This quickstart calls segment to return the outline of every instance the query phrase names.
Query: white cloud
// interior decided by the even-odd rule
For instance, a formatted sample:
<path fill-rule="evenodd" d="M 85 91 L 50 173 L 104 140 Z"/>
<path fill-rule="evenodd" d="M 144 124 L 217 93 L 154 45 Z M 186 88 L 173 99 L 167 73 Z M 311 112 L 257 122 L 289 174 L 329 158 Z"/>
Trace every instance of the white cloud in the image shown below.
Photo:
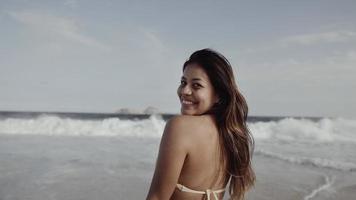
<path fill-rule="evenodd" d="M 302 45 L 310 45 L 320 43 L 331 43 L 340 42 L 355 41 L 356 39 L 356 32 L 352 31 L 340 30 L 338 31 L 334 31 L 318 33 L 308 34 L 304 34 L 291 36 L 281 39 L 280 42 L 283 45 L 297 44 Z"/>
<path fill-rule="evenodd" d="M 167 48 L 160 37 L 159 37 L 158 33 L 154 31 L 147 28 L 138 27 L 140 28 L 138 28 L 140 35 L 139 34 L 140 41 L 140 45 L 148 58 L 156 65 L 161 62 L 164 54 L 167 53 Z"/>
<path fill-rule="evenodd" d="M 27 11 L 17 12 L 11 11 L 13 12 L 8 12 L 9 16 L 10 16 L 17 21 L 31 28 L 32 30 L 41 32 L 42 34 L 46 34 L 49 36 L 55 34 L 55 35 L 70 41 L 76 42 L 87 46 L 97 48 L 106 51 L 110 50 L 110 47 L 100 42 L 94 38 L 86 35 L 80 32 L 80 27 L 78 22 L 72 19 L 61 17 L 55 16 L 47 13 L 33 12 Z"/>
<path fill-rule="evenodd" d="M 307 34 L 294 35 L 282 37 L 281 39 L 272 40 L 268 40 L 262 44 L 260 43 L 254 45 L 253 43 L 248 47 L 238 51 L 246 54 L 267 53 L 272 52 L 276 52 L 282 50 L 284 51 L 281 53 L 287 52 L 286 49 L 291 49 L 297 46 L 306 47 L 311 51 L 310 45 L 315 45 L 312 47 L 319 47 L 324 44 L 330 44 L 337 45 L 341 44 L 343 45 L 356 42 L 356 31 L 348 30 L 336 30 L 334 31 L 330 31 L 317 33 Z"/>
<path fill-rule="evenodd" d="M 146 29 L 140 28 L 139 30 L 143 33 L 145 42 L 146 42 L 146 45 L 152 47 L 156 50 L 160 51 L 160 52 L 165 50 L 165 46 L 159 37 L 152 31 Z"/>

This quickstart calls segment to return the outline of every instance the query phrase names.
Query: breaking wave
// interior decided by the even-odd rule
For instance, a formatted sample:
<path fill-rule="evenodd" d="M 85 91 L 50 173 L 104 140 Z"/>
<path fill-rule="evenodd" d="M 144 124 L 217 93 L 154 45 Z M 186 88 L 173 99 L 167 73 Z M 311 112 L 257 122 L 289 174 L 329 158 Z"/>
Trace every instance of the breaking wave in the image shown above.
<path fill-rule="evenodd" d="M 151 115 L 148 119 L 138 120 L 122 120 L 118 118 L 108 118 L 100 120 L 86 120 L 66 118 L 62 118 L 55 116 L 50 116 L 44 115 L 39 117 L 31 119 L 10 118 L 2 120 L 0 120 L 0 134 L 25 134 L 29 135 L 33 134 L 40 135 L 54 135 L 77 136 L 126 136 L 149 137 L 161 137 L 164 128 L 165 122 L 159 115 Z"/>
<path fill-rule="evenodd" d="M 318 168 L 322 168 L 333 169 L 343 171 L 356 171 L 356 164 L 347 162 L 343 162 L 330 160 L 322 158 L 314 157 L 309 157 L 293 156 L 270 152 L 259 149 L 260 150 L 255 150 L 255 154 L 257 155 L 261 155 L 267 157 L 278 159 L 284 161 L 294 164 L 304 165 L 318 167 Z"/>

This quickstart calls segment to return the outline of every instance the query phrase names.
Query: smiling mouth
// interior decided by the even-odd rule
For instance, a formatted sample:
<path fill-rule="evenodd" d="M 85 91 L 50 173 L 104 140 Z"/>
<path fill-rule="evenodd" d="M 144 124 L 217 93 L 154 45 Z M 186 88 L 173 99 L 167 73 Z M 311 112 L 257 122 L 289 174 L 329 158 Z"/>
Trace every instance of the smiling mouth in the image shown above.
<path fill-rule="evenodd" d="M 184 105 L 190 105 L 197 104 L 191 101 L 186 100 L 182 100 L 181 103 Z"/>

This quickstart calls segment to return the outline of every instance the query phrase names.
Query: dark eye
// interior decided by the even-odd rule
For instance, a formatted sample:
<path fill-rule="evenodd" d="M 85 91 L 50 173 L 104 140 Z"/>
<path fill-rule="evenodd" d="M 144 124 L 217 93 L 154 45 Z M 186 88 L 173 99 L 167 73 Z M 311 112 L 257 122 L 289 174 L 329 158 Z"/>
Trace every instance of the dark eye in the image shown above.
<path fill-rule="evenodd" d="M 200 84 L 196 83 L 194 83 L 193 86 L 194 88 L 198 88 L 202 87 Z"/>
<path fill-rule="evenodd" d="M 186 85 L 186 81 L 182 80 L 180 81 L 180 85 Z"/>

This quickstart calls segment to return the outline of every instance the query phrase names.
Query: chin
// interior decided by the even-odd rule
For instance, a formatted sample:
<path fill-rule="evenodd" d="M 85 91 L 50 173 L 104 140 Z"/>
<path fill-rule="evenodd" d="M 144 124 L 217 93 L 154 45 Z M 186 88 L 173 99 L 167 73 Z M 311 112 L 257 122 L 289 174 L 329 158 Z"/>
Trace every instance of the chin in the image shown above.
<path fill-rule="evenodd" d="M 204 114 L 196 110 L 191 110 L 183 109 L 182 107 L 181 112 L 181 114 L 184 115 L 201 115 Z"/>
<path fill-rule="evenodd" d="M 181 109 L 181 114 L 184 115 L 194 115 L 194 113 L 188 111 L 182 110 Z"/>
<path fill-rule="evenodd" d="M 181 114 L 184 115 L 194 115 L 195 112 L 193 110 L 189 110 L 181 108 Z"/>

